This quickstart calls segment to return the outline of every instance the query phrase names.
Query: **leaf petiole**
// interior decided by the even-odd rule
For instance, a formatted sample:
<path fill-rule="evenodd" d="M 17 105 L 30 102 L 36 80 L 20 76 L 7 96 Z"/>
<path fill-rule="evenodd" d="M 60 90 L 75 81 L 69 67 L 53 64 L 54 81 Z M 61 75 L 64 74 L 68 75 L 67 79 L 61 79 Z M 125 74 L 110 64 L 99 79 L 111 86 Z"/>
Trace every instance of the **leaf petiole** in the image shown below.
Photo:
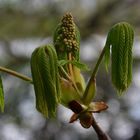
<path fill-rule="evenodd" d="M 83 98 L 84 99 L 88 96 L 88 92 L 90 87 L 93 83 L 94 80 L 95 82 L 95 78 L 98 71 L 99 66 L 102 60 L 105 53 L 106 47 L 109 47 L 105 45 L 105 46 L 102 51 L 100 55 L 94 68 L 92 74 L 88 83 L 86 89 L 84 93 Z"/>

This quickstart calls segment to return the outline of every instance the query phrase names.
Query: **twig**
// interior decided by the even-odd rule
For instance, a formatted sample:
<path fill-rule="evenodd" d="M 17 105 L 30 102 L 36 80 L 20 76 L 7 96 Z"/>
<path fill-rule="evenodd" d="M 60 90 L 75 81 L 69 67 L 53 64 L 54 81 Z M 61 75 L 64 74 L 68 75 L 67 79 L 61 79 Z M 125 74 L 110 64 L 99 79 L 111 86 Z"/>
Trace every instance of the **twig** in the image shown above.
<path fill-rule="evenodd" d="M 0 66 L 0 71 L 5 72 L 18 78 L 23 79 L 21 80 L 27 81 L 31 83 L 33 83 L 31 78 L 28 77 L 24 75 L 10 69 L 5 68 Z"/>
<path fill-rule="evenodd" d="M 107 133 L 105 133 L 97 123 L 94 118 L 93 116 L 92 126 L 93 128 L 96 132 L 99 140 L 111 140 L 111 139 Z"/>

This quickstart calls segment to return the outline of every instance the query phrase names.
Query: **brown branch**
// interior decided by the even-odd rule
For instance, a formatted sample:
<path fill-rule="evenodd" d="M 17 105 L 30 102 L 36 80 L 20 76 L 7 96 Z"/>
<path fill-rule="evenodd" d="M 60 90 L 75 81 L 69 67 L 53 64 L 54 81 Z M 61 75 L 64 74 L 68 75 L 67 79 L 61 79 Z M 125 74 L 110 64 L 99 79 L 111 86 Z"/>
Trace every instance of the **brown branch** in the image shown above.
<path fill-rule="evenodd" d="M 94 118 L 93 116 L 92 126 L 93 128 L 96 132 L 99 140 L 111 140 L 111 139 L 107 133 L 105 133 L 97 123 Z"/>

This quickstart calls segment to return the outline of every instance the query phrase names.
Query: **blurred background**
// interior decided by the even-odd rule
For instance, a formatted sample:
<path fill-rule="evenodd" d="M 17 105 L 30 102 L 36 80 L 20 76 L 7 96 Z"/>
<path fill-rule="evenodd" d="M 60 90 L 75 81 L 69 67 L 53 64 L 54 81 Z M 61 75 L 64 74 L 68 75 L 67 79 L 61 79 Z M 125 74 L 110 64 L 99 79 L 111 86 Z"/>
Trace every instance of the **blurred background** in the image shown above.
<path fill-rule="evenodd" d="M 140 140 L 140 63 L 140 32 L 139 34 L 140 26 L 140 0 L 0 0 L 0 65 L 17 71 L 30 77 L 31 77 L 30 64 L 30 59 L 32 51 L 38 46 L 52 43 L 52 37 L 54 29 L 59 22 L 64 13 L 71 12 L 75 19 L 75 21 L 81 32 L 81 61 L 84 62 L 92 69 L 104 45 L 108 31 L 116 23 L 122 21 L 128 22 L 134 27 L 135 33 L 135 39 L 133 51 L 134 60 L 133 67 L 133 81 L 129 89 L 128 89 L 123 97 L 118 97 L 110 81 L 110 73 L 106 73 L 103 63 L 100 67 L 97 77 L 97 95 L 94 101 L 105 101 L 109 106 L 108 110 L 104 112 L 95 115 L 98 124 L 111 136 L 112 140 Z M 68 123 L 72 112 L 60 105 L 58 111 L 57 120 L 47 120 L 39 113 L 37 111 L 35 107 L 35 98 L 33 88 L 33 86 L 21 80 L 1 72 L 3 80 L 5 95 L 5 112 L 0 115 L 0 140 L 77 140 L 97 140 L 96 134 L 92 128 L 88 129 L 82 128 L 78 122 L 71 124 Z M 90 75 L 90 74 L 84 72 L 84 75 L 87 81 Z"/>

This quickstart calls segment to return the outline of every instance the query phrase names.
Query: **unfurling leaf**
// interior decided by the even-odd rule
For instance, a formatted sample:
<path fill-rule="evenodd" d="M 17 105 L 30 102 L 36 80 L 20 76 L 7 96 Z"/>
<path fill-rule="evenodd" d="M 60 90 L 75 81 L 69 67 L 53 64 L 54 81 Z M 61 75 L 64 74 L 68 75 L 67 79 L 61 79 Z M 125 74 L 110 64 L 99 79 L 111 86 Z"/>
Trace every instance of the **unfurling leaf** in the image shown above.
<path fill-rule="evenodd" d="M 4 94 L 2 80 L 0 75 L 0 111 L 3 112 L 4 110 Z"/>
<path fill-rule="evenodd" d="M 111 64 L 112 82 L 114 86 L 115 86 L 117 90 L 119 95 L 121 95 L 123 91 L 125 91 L 129 86 L 132 80 L 132 48 L 133 44 L 134 32 L 132 28 L 128 23 L 122 22 L 113 26 L 108 35 L 105 47 L 105 59 L 106 67 L 107 67 L 109 63 L 110 53 L 110 47 L 111 49 L 111 60 L 112 60 Z"/>
<path fill-rule="evenodd" d="M 35 91 L 36 99 L 36 104 L 37 110 L 41 112 L 45 117 L 54 117 L 56 112 L 56 108 L 60 100 L 59 101 L 60 95 L 60 90 L 58 73 L 57 56 L 53 46 L 47 45 L 48 46 L 43 46 L 35 49 L 31 57 L 31 69 L 33 80 L 34 87 Z"/>

